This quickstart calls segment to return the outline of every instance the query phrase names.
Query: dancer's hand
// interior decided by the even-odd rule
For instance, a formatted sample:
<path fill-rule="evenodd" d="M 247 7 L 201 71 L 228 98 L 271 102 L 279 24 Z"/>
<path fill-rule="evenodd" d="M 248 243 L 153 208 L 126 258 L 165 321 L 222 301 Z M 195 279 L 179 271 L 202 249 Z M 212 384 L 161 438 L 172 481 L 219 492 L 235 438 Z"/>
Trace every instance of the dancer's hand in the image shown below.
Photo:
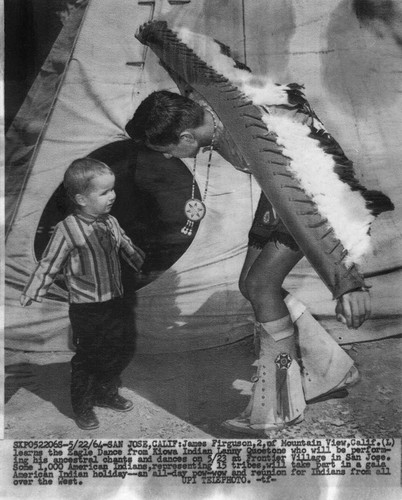
<path fill-rule="evenodd" d="M 335 311 L 337 320 L 347 325 L 347 327 L 355 329 L 362 325 L 371 315 L 371 299 L 369 291 L 367 289 L 363 289 L 346 293 L 338 299 Z"/>

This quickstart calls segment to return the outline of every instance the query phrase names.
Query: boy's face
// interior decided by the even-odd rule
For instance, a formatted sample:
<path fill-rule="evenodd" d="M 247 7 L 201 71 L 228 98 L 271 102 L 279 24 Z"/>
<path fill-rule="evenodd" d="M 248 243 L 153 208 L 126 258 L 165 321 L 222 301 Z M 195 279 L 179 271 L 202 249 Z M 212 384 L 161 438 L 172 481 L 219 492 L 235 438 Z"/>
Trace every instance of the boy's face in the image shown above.
<path fill-rule="evenodd" d="M 97 176 L 92 179 L 88 190 L 86 194 L 77 195 L 77 201 L 82 211 L 85 213 L 96 217 L 97 216 L 109 213 L 116 198 L 116 195 L 114 190 L 115 176 L 109 173 L 105 173 Z"/>

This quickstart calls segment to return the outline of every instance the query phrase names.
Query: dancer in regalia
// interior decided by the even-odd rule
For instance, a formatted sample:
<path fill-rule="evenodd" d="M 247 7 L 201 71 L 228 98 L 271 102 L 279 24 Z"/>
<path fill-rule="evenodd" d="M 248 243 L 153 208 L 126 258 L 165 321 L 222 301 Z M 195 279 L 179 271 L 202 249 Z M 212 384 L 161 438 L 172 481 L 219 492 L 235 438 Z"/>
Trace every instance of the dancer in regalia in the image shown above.
<path fill-rule="evenodd" d="M 184 95 L 163 91 L 154 92 L 141 103 L 125 129 L 132 138 L 169 157 L 193 157 L 195 172 L 197 155 L 201 148 L 209 149 L 208 171 L 212 164 L 212 151 L 216 150 L 238 169 L 253 174 L 263 191 L 249 236 L 249 248 L 240 279 L 240 290 L 250 300 L 255 313 L 258 348 L 257 370 L 249 403 L 241 415 L 224 423 L 230 430 L 258 435 L 301 422 L 307 402 L 337 395 L 358 380 L 359 375 L 353 361 L 299 302 L 282 290 L 283 281 L 298 261 L 305 255 L 337 300 L 336 313 L 351 328 L 358 328 L 370 315 L 370 295 L 357 265 L 370 246 L 369 228 L 376 215 L 394 207 L 382 192 L 368 190 L 357 181 L 351 163 L 312 110 L 299 84 L 276 85 L 268 81 L 256 80 L 247 69 L 229 57 L 227 49 L 220 44 L 184 30 L 174 34 L 163 22 L 150 22 L 140 29 L 137 38 L 152 48 Z M 188 222 L 183 232 L 191 232 L 194 221 L 201 220 L 205 212 L 206 187 L 202 200 L 196 200 L 193 193 L 186 207 Z"/>

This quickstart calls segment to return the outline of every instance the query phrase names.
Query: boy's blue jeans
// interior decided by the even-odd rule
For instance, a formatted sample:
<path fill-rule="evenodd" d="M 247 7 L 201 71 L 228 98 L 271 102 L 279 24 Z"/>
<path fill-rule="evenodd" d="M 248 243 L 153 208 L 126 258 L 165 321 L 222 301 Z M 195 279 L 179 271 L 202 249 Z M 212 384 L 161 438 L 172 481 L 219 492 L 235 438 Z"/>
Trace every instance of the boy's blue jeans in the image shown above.
<path fill-rule="evenodd" d="M 106 302 L 82 304 L 70 304 L 69 313 L 73 334 L 73 340 L 76 347 L 76 352 L 71 361 L 71 400 L 74 413 L 78 415 L 93 407 L 95 399 L 101 399 L 116 393 L 120 384 L 120 375 L 129 363 L 133 356 L 135 348 L 135 340 L 134 323 L 132 319 L 132 313 L 127 303 L 121 297 Z"/>

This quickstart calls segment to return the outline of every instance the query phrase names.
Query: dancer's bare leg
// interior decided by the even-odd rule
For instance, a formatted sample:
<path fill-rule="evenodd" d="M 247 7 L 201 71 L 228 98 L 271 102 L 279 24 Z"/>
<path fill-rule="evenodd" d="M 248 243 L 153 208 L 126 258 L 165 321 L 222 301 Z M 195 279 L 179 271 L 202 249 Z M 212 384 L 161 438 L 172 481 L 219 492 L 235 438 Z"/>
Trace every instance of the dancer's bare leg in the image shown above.
<path fill-rule="evenodd" d="M 328 333 L 312 316 L 303 304 L 282 288 L 281 295 L 292 318 L 298 329 L 300 348 L 304 364 L 302 377 L 306 400 L 314 399 L 336 388 L 352 385 L 358 380 L 358 373 L 353 365 L 353 361 L 333 339 Z M 265 264 L 264 257 L 260 257 L 263 251 L 254 247 L 249 247 L 241 273 L 239 281 L 239 287 L 243 295 L 250 301 L 250 294 L 249 289 L 254 290 L 254 296 L 253 305 L 262 308 L 266 303 L 263 298 L 258 301 L 258 291 L 265 287 L 268 291 L 268 282 L 265 272 Z M 289 265 L 286 258 L 285 270 L 300 259 L 300 253 L 287 249 L 286 254 L 290 254 Z M 248 415 L 252 404 L 251 399 L 243 414 Z M 274 292 L 278 302 L 278 284 L 269 293 Z M 259 352 L 258 337 L 255 341 L 257 355 Z M 266 296 L 266 294 L 261 294 L 260 298 Z M 270 316 L 265 314 L 264 318 Z"/>
<path fill-rule="evenodd" d="M 256 259 L 258 258 L 262 251 L 262 249 L 251 246 L 248 246 L 246 255 L 240 275 L 239 280 L 239 287 L 240 291 L 245 298 L 250 301 L 250 300 L 246 286 L 246 280 L 249 272 Z"/>
<path fill-rule="evenodd" d="M 288 310 L 283 299 L 283 292 L 282 287 L 284 279 L 303 256 L 302 252 L 293 250 L 286 246 L 280 243 L 268 242 L 262 250 L 252 249 L 248 252 L 240 280 L 245 294 L 251 302 L 255 315 L 257 321 L 263 323 L 276 320 L 284 317 L 288 315 Z"/>
<path fill-rule="evenodd" d="M 248 254 L 241 279 L 244 292 L 252 304 L 257 322 L 256 328 L 260 342 L 257 378 L 253 387 L 253 394 L 246 410 L 241 416 L 225 423 L 226 427 L 243 432 L 254 432 L 272 430 L 294 422 L 302 418 L 305 403 L 302 386 L 300 368 L 296 360 L 296 348 L 294 330 L 286 305 L 283 299 L 282 286 L 284 279 L 302 256 L 301 252 L 296 252 L 281 244 L 268 242 L 260 252 L 251 250 Z"/>
<path fill-rule="evenodd" d="M 333 390 L 352 385 L 357 382 L 359 376 L 352 360 L 313 317 L 307 310 L 295 321 L 299 336 L 300 353 L 303 365 L 303 387 L 306 400 L 314 399 Z M 245 282 L 247 292 L 253 307 L 257 321 L 264 324 L 283 318 L 288 314 L 288 308 L 283 296 L 282 284 L 286 277 L 302 256 L 302 252 L 296 252 L 283 245 L 272 243 L 268 243 L 249 269 Z"/>

